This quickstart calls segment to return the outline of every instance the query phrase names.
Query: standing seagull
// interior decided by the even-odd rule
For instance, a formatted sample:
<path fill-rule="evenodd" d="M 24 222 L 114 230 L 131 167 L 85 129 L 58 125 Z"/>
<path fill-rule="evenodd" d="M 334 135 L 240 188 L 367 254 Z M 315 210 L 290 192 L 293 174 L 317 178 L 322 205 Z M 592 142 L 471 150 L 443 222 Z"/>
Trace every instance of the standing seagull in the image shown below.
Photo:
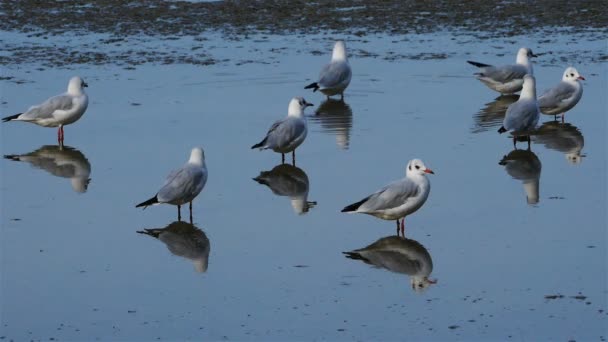
<path fill-rule="evenodd" d="M 578 80 L 585 80 L 574 67 L 568 67 L 563 74 L 562 81 L 554 87 L 545 92 L 538 98 L 538 102 L 540 110 L 543 114 L 552 115 L 556 116 L 563 113 L 562 118 L 562 122 L 564 122 L 565 113 L 576 105 L 582 97 L 583 89 L 581 82 Z"/>
<path fill-rule="evenodd" d="M 530 145 L 530 132 L 534 130 L 539 119 L 540 113 L 536 96 L 535 78 L 531 75 L 524 75 L 524 81 L 523 88 L 518 101 L 514 102 L 508 107 L 503 122 L 503 126 L 497 131 L 501 134 L 508 131 L 512 131 L 513 137 L 514 147 L 517 140 L 517 136 L 527 136 L 528 146 Z"/>
<path fill-rule="evenodd" d="M 310 84 L 304 88 L 307 89 L 313 89 L 313 92 L 319 90 L 328 97 L 333 95 L 340 94 L 342 101 L 344 97 L 343 92 L 348 86 L 351 80 L 352 72 L 347 58 L 345 45 L 344 41 L 340 40 L 335 43 L 333 50 L 331 62 L 323 67 L 319 75 L 318 81 Z"/>
<path fill-rule="evenodd" d="M 418 159 L 413 159 L 408 162 L 405 178 L 392 182 L 376 192 L 360 201 L 347 206 L 341 211 L 351 213 L 362 213 L 371 215 L 386 220 L 397 220 L 397 234 L 401 228 L 401 235 L 404 236 L 405 223 L 405 217 L 417 211 L 427 200 L 430 190 L 430 183 L 425 174 L 434 174 L 434 172 L 426 167 L 422 161 Z M 402 219 L 400 226 L 399 219 Z"/>
<path fill-rule="evenodd" d="M 520 91 L 523 85 L 523 77 L 527 74 L 533 75 L 532 65 L 529 58 L 533 57 L 537 57 L 532 51 L 531 49 L 523 47 L 519 49 L 515 65 L 494 66 L 472 61 L 467 61 L 468 63 L 480 68 L 479 72 L 475 74 L 480 81 L 490 88 L 502 94 L 511 94 Z"/>
<path fill-rule="evenodd" d="M 62 143 L 64 139 L 64 133 L 63 126 L 74 123 L 83 115 L 87 108 L 88 104 L 88 97 L 83 88 L 88 86 L 81 77 L 75 76 L 70 79 L 68 86 L 67 92 L 50 98 L 41 104 L 31 107 L 25 112 L 2 118 L 2 122 L 15 121 L 22 121 L 31 122 L 44 127 L 59 127 L 58 132 L 58 142 Z"/>
<path fill-rule="evenodd" d="M 178 220 L 181 220 L 181 205 L 189 202 L 190 216 L 192 222 L 192 201 L 201 191 L 206 183 L 208 174 L 204 158 L 204 150 L 198 146 L 192 149 L 189 161 L 181 168 L 173 171 L 167 177 L 165 182 L 157 194 L 148 200 L 136 205 L 136 207 L 144 207 L 144 210 L 147 206 L 165 203 L 178 206 Z"/>
<path fill-rule="evenodd" d="M 313 104 L 309 103 L 302 97 L 294 97 L 290 102 L 288 109 L 288 113 L 287 117 L 274 123 L 269 129 L 265 138 L 260 142 L 252 146 L 251 149 L 259 148 L 260 150 L 269 149 L 282 154 L 282 164 L 285 160 L 285 153 L 292 152 L 292 162 L 295 167 L 295 149 L 305 140 L 307 133 L 307 122 L 304 116 L 304 109 L 309 106 L 313 106 Z"/>

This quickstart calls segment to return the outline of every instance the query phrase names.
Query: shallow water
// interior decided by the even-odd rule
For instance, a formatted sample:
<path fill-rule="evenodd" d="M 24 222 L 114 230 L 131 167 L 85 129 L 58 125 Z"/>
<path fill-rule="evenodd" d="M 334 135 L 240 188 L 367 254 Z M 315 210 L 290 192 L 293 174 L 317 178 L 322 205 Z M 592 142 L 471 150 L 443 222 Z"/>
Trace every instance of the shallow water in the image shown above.
<path fill-rule="evenodd" d="M 2 161 L 1 337 L 5 339 L 108 340 L 213 340 L 224 339 L 283 340 L 287 339 L 430 340 L 605 340 L 607 318 L 606 191 L 606 67 L 583 57 L 571 61 L 587 79 L 582 100 L 567 116 L 563 125 L 546 116 L 529 152 L 523 142 L 515 152 L 508 136 L 497 134 L 502 108 L 509 103 L 474 79 L 467 59 L 510 64 L 519 45 L 529 45 L 535 52 L 547 48 L 526 37 L 510 37 L 515 42 L 451 40 L 441 35 L 401 36 L 348 42 L 354 75 L 343 104 L 327 102 L 323 96 L 303 90 L 328 59 L 332 39 L 320 37 L 306 40 L 306 46 L 296 49 L 298 36 L 278 36 L 229 42 L 214 36 L 210 53 L 221 62 L 210 66 L 144 64 L 130 71 L 119 65 L 67 65 L 54 70 L 34 64 L 8 66 L 3 72 L 1 109 L 4 116 L 63 90 L 70 75 L 79 74 L 89 83 L 90 106 L 81 121 L 65 128 L 65 149 L 48 148 L 46 167 L 6 159 Z M 404 174 L 408 159 L 419 157 L 437 174 L 430 176 L 432 191 L 425 206 L 406 220 L 407 243 L 394 248 L 417 256 L 420 267 L 429 267 L 424 248 L 432 260 L 431 284 L 423 291 L 413 291 L 402 259 L 385 259 L 385 269 L 375 268 L 342 254 L 395 234 L 395 222 L 339 213 L 340 209 Z M 168 172 L 186 161 L 193 146 L 204 146 L 210 180 L 194 204 L 194 225 L 177 229 L 175 248 L 137 232 L 147 228 L 172 228 L 178 217 L 174 206 L 158 206 L 139 211 L 134 205 L 154 194 Z M 302 95 L 316 106 L 308 109 L 310 134 L 297 152 L 296 167 L 279 167 L 280 155 L 248 148 L 262 137 L 273 121 L 284 116 L 290 97 Z M 602 53 L 605 42 L 589 39 L 572 44 L 566 35 L 551 44 L 552 56 L 541 57 L 534 68 L 540 91 L 558 82 L 568 61 L 556 64 L 553 56 Z M 1 124 L 3 155 L 23 155 L 55 144 L 56 131 L 18 122 Z M 368 58 L 362 51 L 380 51 L 380 56 L 416 56 L 450 51 L 444 58 Z M 190 232 L 199 238 L 195 255 L 175 251 L 188 245 Z M 253 179 L 270 170 L 272 185 L 260 185 Z M 54 173 L 57 164 L 68 165 L 81 173 Z M 85 193 L 82 188 L 83 178 L 91 178 Z"/>

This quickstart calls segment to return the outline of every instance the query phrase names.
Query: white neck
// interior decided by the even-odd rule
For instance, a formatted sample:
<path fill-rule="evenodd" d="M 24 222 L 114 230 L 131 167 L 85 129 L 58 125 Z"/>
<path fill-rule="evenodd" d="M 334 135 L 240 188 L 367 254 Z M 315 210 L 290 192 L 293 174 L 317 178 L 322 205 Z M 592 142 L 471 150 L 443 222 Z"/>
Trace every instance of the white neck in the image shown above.
<path fill-rule="evenodd" d="M 532 99 L 536 100 L 536 94 L 535 81 L 532 79 L 525 78 L 524 81 L 521 93 L 520 95 L 520 99 Z"/>
<path fill-rule="evenodd" d="M 75 82 L 70 82 L 68 86 L 67 92 L 68 94 L 76 96 L 84 94 L 84 90 L 81 87 L 79 83 Z"/>
<path fill-rule="evenodd" d="M 528 69 L 528 74 L 532 75 L 533 73 L 532 63 L 530 61 L 527 55 L 527 51 L 523 50 L 517 54 L 516 64 L 524 66 Z"/>
<path fill-rule="evenodd" d="M 539 202 L 539 179 L 535 179 L 531 181 L 525 181 L 523 182 L 525 193 L 526 191 L 527 203 L 530 204 L 535 204 Z"/>
<path fill-rule="evenodd" d="M 198 148 L 196 148 L 192 150 L 188 163 L 197 165 L 202 166 L 204 165 L 204 157 L 202 149 Z"/>
<path fill-rule="evenodd" d="M 333 49 L 332 56 L 332 61 L 347 61 L 346 51 L 344 43 L 340 41 L 335 44 Z"/>
<path fill-rule="evenodd" d="M 303 115 L 303 111 L 297 99 L 293 99 L 290 103 L 288 109 L 288 116 L 293 117 L 302 117 Z"/>

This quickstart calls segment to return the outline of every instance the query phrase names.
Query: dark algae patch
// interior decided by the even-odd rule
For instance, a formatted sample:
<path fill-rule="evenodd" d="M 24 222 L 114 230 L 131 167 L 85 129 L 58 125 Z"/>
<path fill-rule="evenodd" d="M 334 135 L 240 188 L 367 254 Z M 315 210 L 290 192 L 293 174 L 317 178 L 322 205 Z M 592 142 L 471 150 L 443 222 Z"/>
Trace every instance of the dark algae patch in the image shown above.
<path fill-rule="evenodd" d="M 561 0 L 492 2 L 479 0 L 471 1 L 309 1 L 229 1 L 197 2 L 156 0 L 134 1 L 103 0 L 57 1 L 8 0 L 0 2 L 0 30 L 25 35 L 14 42 L 1 39 L 5 53 L 0 58 L 2 65 L 38 63 L 43 67 L 114 64 L 130 70 L 141 64 L 186 64 L 204 66 L 218 63 L 206 38 L 210 33 L 221 34 L 225 41 L 241 41 L 254 34 L 271 34 L 275 35 L 296 34 L 305 35 L 332 34 L 365 40 L 366 35 L 378 34 L 398 35 L 438 33 L 466 34 L 478 39 L 507 39 L 520 35 L 553 36 L 557 34 L 591 34 L 590 39 L 604 40 L 608 31 L 608 15 L 603 1 L 582 1 L 571 7 L 571 2 Z M 409 55 L 386 54 L 383 58 L 389 60 L 407 59 L 422 60 L 450 58 L 450 53 L 425 52 Z M 375 58 L 379 54 L 361 51 L 352 55 Z M 606 52 L 600 52 L 593 60 L 606 61 Z M 248 59 L 236 65 L 260 62 Z M 174 43 L 181 39 L 192 39 L 187 42 Z M 312 49 L 311 54 L 326 53 Z"/>

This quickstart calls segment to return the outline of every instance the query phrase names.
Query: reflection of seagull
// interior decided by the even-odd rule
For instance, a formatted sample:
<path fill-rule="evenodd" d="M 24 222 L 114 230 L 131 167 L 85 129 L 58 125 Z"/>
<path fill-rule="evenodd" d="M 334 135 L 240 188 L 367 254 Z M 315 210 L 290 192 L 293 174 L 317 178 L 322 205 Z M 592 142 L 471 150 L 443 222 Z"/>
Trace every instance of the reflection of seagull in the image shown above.
<path fill-rule="evenodd" d="M 358 202 L 349 205 L 342 209 L 342 212 L 353 213 L 362 213 L 371 215 L 386 220 L 396 220 L 397 224 L 397 231 L 401 230 L 401 234 L 404 235 L 405 217 L 417 211 L 426 201 L 430 192 L 430 183 L 425 174 L 435 174 L 432 170 L 426 167 L 422 161 L 418 159 L 409 160 L 406 170 L 406 177 L 389 184 Z M 401 219 L 401 227 L 399 227 L 399 219 Z"/>
<path fill-rule="evenodd" d="M 282 154 L 282 162 L 284 162 L 284 154 L 292 151 L 292 162 L 295 166 L 295 149 L 303 142 L 307 135 L 307 123 L 304 114 L 305 108 L 313 105 L 307 102 L 303 97 L 295 97 L 290 102 L 288 109 L 288 114 L 286 118 L 274 122 L 270 128 L 262 141 L 252 146 L 251 149 L 259 148 L 260 150 L 271 149 L 275 152 Z"/>
<path fill-rule="evenodd" d="M 192 220 L 192 202 L 202 190 L 206 183 L 208 175 L 203 149 L 200 147 L 196 147 L 191 150 L 191 154 L 188 162 L 182 167 L 171 172 L 167 177 L 164 184 L 154 197 L 136 205 L 136 207 L 145 207 L 165 203 L 178 206 L 178 220 L 181 220 L 181 205 L 189 203 L 190 217 Z"/>
<path fill-rule="evenodd" d="M 513 178 L 523 182 L 528 204 L 535 204 L 539 202 L 539 183 L 542 165 L 538 157 L 531 150 L 520 150 L 516 149 L 503 157 L 499 164 L 504 166 L 508 174 Z"/>
<path fill-rule="evenodd" d="M 577 164 L 581 163 L 583 155 L 580 153 L 584 146 L 584 137 L 578 128 L 568 123 L 561 123 L 554 121 L 548 121 L 539 127 L 534 138 L 535 142 L 543 145 L 547 148 L 564 153 L 569 163 L 573 164 Z"/>
<path fill-rule="evenodd" d="M 91 166 L 84 154 L 72 147 L 59 145 L 46 145 L 30 153 L 21 155 L 5 155 L 4 157 L 11 160 L 29 162 L 32 166 L 46 171 L 57 177 L 70 178 L 71 184 L 74 191 L 81 193 L 86 192 L 90 180 Z"/>
<path fill-rule="evenodd" d="M 88 97 L 83 88 L 88 86 L 81 77 L 75 76 L 70 79 L 66 93 L 49 98 L 44 102 L 38 105 L 30 107 L 26 112 L 17 114 L 3 118 L 2 122 L 13 121 L 20 121 L 31 122 L 44 127 L 59 127 L 58 132 L 58 141 L 63 143 L 64 133 L 63 126 L 73 123 L 79 119 L 83 115 L 87 108 L 88 104 Z"/>
<path fill-rule="evenodd" d="M 411 285 L 413 290 L 420 292 L 427 289 L 431 284 L 435 284 L 437 280 L 432 280 L 428 278 L 433 270 L 433 264 L 431 256 L 426 248 L 416 241 L 409 239 L 396 236 L 388 236 L 380 239 L 366 247 L 348 252 L 343 252 L 347 257 L 356 260 L 361 260 L 366 263 L 379 268 L 383 268 L 396 273 L 406 274 L 410 276 Z"/>
<path fill-rule="evenodd" d="M 527 74 L 533 75 L 532 65 L 529 58 L 538 56 L 533 54 L 531 49 L 521 47 L 518 52 L 515 65 L 494 66 L 477 62 L 467 61 L 469 63 L 479 68 L 479 72 L 475 74 L 480 81 L 490 88 L 502 94 L 511 94 L 520 91 L 523 85 L 523 77 Z"/>
<path fill-rule="evenodd" d="M 142 231 L 138 231 L 138 233 L 149 235 L 157 238 L 164 243 L 172 254 L 188 259 L 192 261 L 197 272 L 206 272 L 208 266 L 208 262 L 210 250 L 210 243 L 205 233 L 194 225 L 180 221 L 176 221 L 164 228 L 152 229 L 145 229 Z"/>
<path fill-rule="evenodd" d="M 300 215 L 308 212 L 310 208 L 315 206 L 317 202 L 307 200 L 309 189 L 309 179 L 305 172 L 300 168 L 287 164 L 281 164 L 268 171 L 262 171 L 258 177 L 253 179 L 259 183 L 268 186 L 275 195 L 280 196 L 286 196 L 290 197 L 291 202 L 294 212 Z"/>
<path fill-rule="evenodd" d="M 336 142 L 339 147 L 343 149 L 348 149 L 349 145 L 350 133 L 352 126 L 352 111 L 350 106 L 343 101 L 337 100 L 329 99 L 320 104 L 316 112 L 315 116 L 310 117 L 311 121 L 318 122 L 321 126 L 323 131 L 335 134 L 336 138 Z"/>
<path fill-rule="evenodd" d="M 343 92 L 348 86 L 351 80 L 352 72 L 348 60 L 344 41 L 339 40 L 335 43 L 332 54 L 331 62 L 323 67 L 319 75 L 318 81 L 310 84 L 305 87 L 305 89 L 313 89 L 313 91 L 319 90 L 329 98 L 329 96 L 340 94 L 342 99 L 344 98 Z"/>
<path fill-rule="evenodd" d="M 517 101 L 520 95 L 501 95 L 493 101 L 486 104 L 478 113 L 474 115 L 475 126 L 471 131 L 474 133 L 479 133 L 501 125 L 507 109 L 509 105 Z"/>

